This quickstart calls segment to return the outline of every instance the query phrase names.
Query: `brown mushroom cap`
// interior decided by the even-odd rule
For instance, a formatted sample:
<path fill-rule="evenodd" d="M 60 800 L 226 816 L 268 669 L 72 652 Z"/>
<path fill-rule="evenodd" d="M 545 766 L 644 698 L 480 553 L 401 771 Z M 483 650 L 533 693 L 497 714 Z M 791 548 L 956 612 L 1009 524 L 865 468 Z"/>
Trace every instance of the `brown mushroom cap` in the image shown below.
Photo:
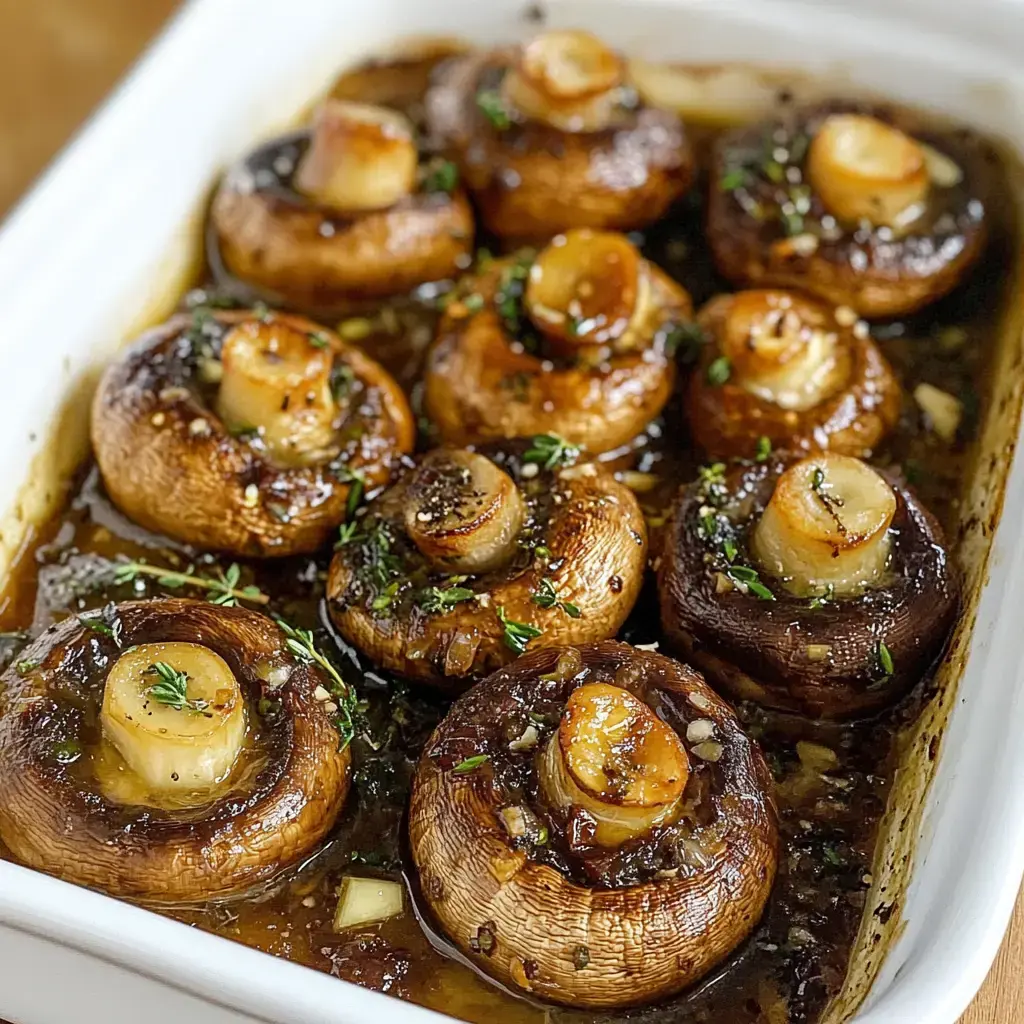
<path fill-rule="evenodd" d="M 630 90 L 621 91 L 612 123 L 596 131 L 566 132 L 510 109 L 508 127 L 495 126 L 482 110 L 477 99 L 480 94 L 497 94 L 506 75 L 520 61 L 519 47 L 457 58 L 439 68 L 426 99 L 427 128 L 457 163 L 487 228 L 503 240 L 523 242 L 543 240 L 573 228 L 633 230 L 652 224 L 688 188 L 694 177 L 694 160 L 681 121 L 672 113 L 641 105 Z"/>
<path fill-rule="evenodd" d="M 892 471 L 879 471 L 895 493 L 896 511 L 890 527 L 891 549 L 885 574 L 861 593 L 822 599 L 795 595 L 764 574 L 759 579 L 775 599 L 766 601 L 752 591 L 722 583 L 731 565 L 751 567 L 750 534 L 784 470 L 796 460 L 775 456 L 761 464 L 711 467 L 700 480 L 681 491 L 670 516 L 658 576 L 662 626 L 672 646 L 704 671 L 712 683 L 735 699 L 750 699 L 769 706 L 825 718 L 845 718 L 873 711 L 895 701 L 921 679 L 937 656 L 955 620 L 959 599 L 959 576 L 947 552 L 941 526 Z M 737 549 L 732 561 L 723 553 L 726 536 Z M 892 663 L 887 667 L 882 644 Z"/>
<path fill-rule="evenodd" d="M 565 342 L 554 350 L 528 321 L 522 298 L 534 256 L 526 251 L 518 256 L 494 261 L 462 286 L 482 307 L 473 312 L 463 302 L 452 303 L 439 325 L 437 337 L 428 353 L 424 379 L 424 408 L 445 442 L 458 445 L 551 432 L 595 454 L 613 450 L 633 439 L 659 414 L 672 393 L 676 365 L 665 344 L 673 326 L 693 316 L 689 295 L 682 287 L 645 260 L 639 267 L 648 284 L 644 321 L 629 346 L 618 350 L 619 338 L 605 348 L 580 345 L 579 358 L 564 358 Z"/>
<path fill-rule="evenodd" d="M 514 659 L 518 652 L 510 644 L 502 618 L 540 632 L 521 638 L 529 648 L 604 639 L 617 633 L 639 595 L 646 558 L 646 530 L 642 513 L 631 491 L 594 463 L 550 470 L 530 460 L 531 442 L 484 446 L 479 450 L 511 477 L 525 506 L 523 524 L 511 545 L 511 559 L 500 567 L 472 576 L 436 568 L 409 537 L 405 517 L 418 476 L 410 469 L 366 509 L 356 537 L 340 546 L 331 564 L 327 590 L 330 614 L 343 635 L 378 665 L 406 677 L 445 686 L 460 685 Z M 449 450 L 441 449 L 426 458 L 437 461 Z M 486 524 L 473 524 L 478 533 L 487 531 Z"/>
<path fill-rule="evenodd" d="M 896 424 L 900 413 L 901 390 L 891 366 L 860 324 L 839 324 L 834 308 L 794 292 L 768 290 L 716 296 L 700 310 L 697 320 L 710 344 L 703 346 L 699 364 L 691 379 L 687 409 L 692 436 L 704 450 L 715 458 L 752 457 L 762 437 L 767 437 L 772 447 L 795 451 L 808 451 L 821 448 L 862 457 L 868 455 Z M 729 378 L 720 384 L 710 380 L 709 369 L 727 348 L 725 333 L 733 329 L 740 305 L 751 298 L 766 309 L 784 304 L 806 327 L 835 336 L 832 380 L 823 399 L 804 409 L 785 408 L 744 386 L 741 367 L 733 362 Z"/>
<path fill-rule="evenodd" d="M 119 604 L 113 622 L 117 637 L 99 634 L 72 617 L 49 630 L 24 652 L 24 661 L 35 666 L 23 675 L 9 668 L 0 681 L 0 837 L 16 858 L 33 867 L 120 897 L 154 901 L 195 901 L 239 893 L 269 880 L 311 850 L 331 828 L 347 796 L 351 755 L 340 747 L 338 730 L 313 693 L 327 682 L 321 671 L 290 654 L 280 629 L 268 618 L 247 610 L 178 599 Z M 106 677 L 122 651 L 134 645 L 167 641 L 199 643 L 222 657 L 240 683 L 248 707 L 249 733 L 246 748 L 223 790 L 206 806 L 181 811 L 117 804 L 101 794 L 93 768 L 101 742 L 97 723 Z"/>
<path fill-rule="evenodd" d="M 908 114 L 881 108 L 837 104 L 801 111 L 774 123 L 750 125 L 725 134 L 715 144 L 708 211 L 708 238 L 719 271 L 738 285 L 802 288 L 836 305 L 846 305 L 866 317 L 899 316 L 923 307 L 953 289 L 980 253 L 987 233 L 983 197 L 988 176 L 981 147 L 975 137 L 926 130 Z M 806 180 L 808 145 L 828 116 L 849 111 L 867 114 L 899 128 L 930 147 L 948 167 L 961 171 L 959 180 L 935 174 L 920 216 L 900 232 L 862 222 L 852 226 L 838 223 Z"/>
<path fill-rule="evenodd" d="M 474 230 L 472 212 L 462 191 L 429 190 L 430 164 L 421 165 L 422 185 L 414 192 L 387 209 L 347 215 L 320 205 L 296 191 L 292 178 L 311 141 L 309 130 L 300 130 L 261 145 L 228 171 L 212 202 L 207 244 L 209 262 L 222 283 L 232 287 L 231 275 L 244 285 L 240 297 L 247 302 L 255 298 L 328 317 L 339 315 L 390 296 L 406 294 L 420 284 L 455 277 L 472 249 Z"/>
<path fill-rule="evenodd" d="M 598 1009 L 639 1004 L 667 996 L 694 982 L 730 953 L 754 928 L 772 888 L 777 858 L 777 823 L 770 795 L 770 775 L 756 746 L 743 734 L 730 708 L 688 666 L 611 641 L 532 653 L 487 678 L 458 700 L 428 743 L 414 778 L 409 820 L 411 850 L 425 900 L 434 919 L 475 966 L 503 984 L 553 1002 Z M 537 795 L 537 758 L 572 692 L 585 682 L 611 682 L 645 701 L 685 742 L 691 762 L 682 818 L 610 851 L 573 840 L 573 818 L 549 811 Z M 546 830 L 515 838 L 502 826 L 502 810 L 520 808 L 544 822 Z"/>
<path fill-rule="evenodd" d="M 221 344 L 230 327 L 260 319 L 248 311 L 215 312 L 176 317 L 147 333 L 107 369 L 95 396 L 92 412 L 92 444 L 111 500 L 129 517 L 146 528 L 197 546 L 268 558 L 317 550 L 344 518 L 355 474 L 368 492 L 385 484 L 398 457 L 412 449 L 415 430 L 412 416 L 402 390 L 378 364 L 319 325 L 300 317 L 269 313 L 262 321 L 308 335 L 311 346 L 326 346 L 333 355 L 333 376 L 341 417 L 335 429 L 336 445 L 321 462 L 282 468 L 261 452 L 258 436 L 234 436 L 213 410 Z"/>

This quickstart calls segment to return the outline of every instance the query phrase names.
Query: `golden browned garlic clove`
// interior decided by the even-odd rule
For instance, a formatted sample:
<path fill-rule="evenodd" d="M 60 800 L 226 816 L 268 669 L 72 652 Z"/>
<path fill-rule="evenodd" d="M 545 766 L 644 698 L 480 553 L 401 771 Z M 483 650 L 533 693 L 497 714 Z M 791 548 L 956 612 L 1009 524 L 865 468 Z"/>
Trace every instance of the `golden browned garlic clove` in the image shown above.
<path fill-rule="evenodd" d="M 432 453 L 422 460 L 408 489 L 408 502 L 404 514 L 406 531 L 416 545 L 440 571 L 474 574 L 491 571 L 508 562 L 516 551 L 516 539 L 523 524 L 525 507 L 518 489 L 511 477 L 483 455 L 462 450 L 442 449 Z"/>
<path fill-rule="evenodd" d="M 826 119 L 812 140 L 808 153 L 807 166 L 809 180 L 829 212 L 842 221 L 852 223 L 865 220 L 876 226 L 903 227 L 916 219 L 928 194 L 929 176 L 925 154 L 917 142 L 896 128 L 870 116 L 838 113 Z"/>
<path fill-rule="evenodd" d="M 222 351 L 223 370 L 216 404 L 219 415 L 230 430 L 258 429 L 268 452 L 277 461 L 285 465 L 301 465 L 320 456 L 333 440 L 333 423 L 338 411 L 331 389 L 332 350 L 328 347 L 316 347 L 310 335 L 276 320 L 262 321 L 250 320 L 234 326 L 224 340 Z"/>
<path fill-rule="evenodd" d="M 623 688 L 603 683 L 587 683 L 572 691 L 558 727 L 542 753 L 538 769 L 541 786 L 546 800 L 557 808 L 573 807 L 586 811 L 595 822 L 594 842 L 602 846 L 614 847 L 676 817 L 689 774 L 689 765 L 685 748 L 676 733 L 660 719 L 648 705 Z"/>
<path fill-rule="evenodd" d="M 197 794 L 197 803 L 205 802 L 209 791 L 228 776 L 240 752 L 246 727 L 245 705 L 239 686 L 227 663 L 215 652 L 199 644 L 176 642 L 144 644 L 123 652 L 113 666 L 106 680 L 101 715 L 102 734 L 116 749 L 135 779 L 106 787 L 115 800 L 121 792 L 147 793 L 153 796 Z"/>
<path fill-rule="evenodd" d="M 328 100 L 320 106 L 315 116 L 309 148 L 301 159 L 294 180 L 298 190 L 320 204 L 343 213 L 356 213 L 390 207 L 413 191 L 417 178 L 418 156 L 412 123 L 401 113 L 377 106 L 338 100 Z"/>
<path fill-rule="evenodd" d="M 857 458 L 824 452 L 796 463 L 779 477 L 772 496 L 752 535 L 752 552 L 763 568 L 784 581 L 788 590 L 801 595 L 830 591 L 839 596 L 860 590 L 883 574 L 891 547 L 890 525 L 896 510 L 896 498 L 890 485 L 872 468 Z"/>
<path fill-rule="evenodd" d="M 835 330 L 814 307 L 784 292 L 752 289 L 735 295 L 719 341 L 721 352 L 729 361 L 732 372 L 731 379 L 753 395 L 788 410 L 803 411 L 813 407 L 831 395 L 842 383 L 837 377 L 837 336 Z"/>
<path fill-rule="evenodd" d="M 623 80 L 623 66 L 619 57 L 600 40 L 588 32 L 573 30 L 554 30 L 539 35 L 523 47 L 519 63 L 506 76 L 503 85 L 506 100 L 526 116 L 565 131 L 595 131 L 607 126 L 612 117 L 619 87 Z"/>
<path fill-rule="evenodd" d="M 525 305 L 532 322 L 558 348 L 570 352 L 580 346 L 613 342 L 623 336 L 645 307 L 649 286 L 640 254 L 623 234 L 578 229 L 557 237 L 539 253 L 531 268 L 524 296 Z"/>

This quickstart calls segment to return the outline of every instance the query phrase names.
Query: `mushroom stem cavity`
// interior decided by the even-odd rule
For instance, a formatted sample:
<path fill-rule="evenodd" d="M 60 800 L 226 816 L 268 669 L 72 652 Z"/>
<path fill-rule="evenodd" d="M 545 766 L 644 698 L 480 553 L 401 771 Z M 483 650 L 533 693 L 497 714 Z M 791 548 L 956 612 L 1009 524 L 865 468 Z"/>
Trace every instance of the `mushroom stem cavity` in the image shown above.
<path fill-rule="evenodd" d="M 404 115 L 383 107 L 331 99 L 320 106 L 314 120 L 310 144 L 300 163 L 295 176 L 295 187 L 312 200 L 341 213 L 355 213 L 388 208 L 411 193 L 415 187 L 418 165 L 418 154 L 412 125 Z"/>
<path fill-rule="evenodd" d="M 892 488 L 876 471 L 859 459 L 829 452 L 795 463 L 780 476 L 770 499 L 752 534 L 751 545 L 755 558 L 766 571 L 780 578 L 788 590 L 799 595 L 828 592 L 840 596 L 860 591 L 884 574 L 892 542 L 889 528 L 898 505 Z"/>
<path fill-rule="evenodd" d="M 838 336 L 819 309 L 783 291 L 754 290 L 737 293 L 723 328 L 720 344 L 723 354 L 729 361 L 732 379 L 751 394 L 787 410 L 804 411 L 817 405 L 836 391 L 842 384 L 837 348 Z"/>
<path fill-rule="evenodd" d="M 122 757 L 124 765 L 100 778 L 111 799 L 124 803 L 162 803 L 171 797 L 178 806 L 209 802 L 211 791 L 229 776 L 243 746 L 246 724 L 245 704 L 237 681 L 227 663 L 211 649 L 191 642 L 141 644 L 120 655 L 106 679 L 101 714 L 102 735 Z"/>
<path fill-rule="evenodd" d="M 407 534 L 438 570 L 453 573 L 484 573 L 498 568 L 510 561 L 516 550 L 516 539 L 524 522 L 525 504 L 516 485 L 509 475 L 482 454 L 456 449 L 439 449 L 422 459 L 409 486 L 404 515 Z"/>
<path fill-rule="evenodd" d="M 580 132 L 601 130 L 611 122 L 623 77 L 623 66 L 620 58 L 598 38 L 584 31 L 554 30 L 539 35 L 523 47 L 519 62 L 506 76 L 503 83 L 505 99 L 525 116 L 564 131 Z"/>
<path fill-rule="evenodd" d="M 531 320 L 556 350 L 571 354 L 586 346 L 614 343 L 621 348 L 633 326 L 641 319 L 649 304 L 650 286 L 641 254 L 623 234 L 578 229 L 556 237 L 538 255 L 531 267 L 524 295 L 525 305 Z"/>
<path fill-rule="evenodd" d="M 594 842 L 602 846 L 615 847 L 677 817 L 690 769 L 686 751 L 676 732 L 660 720 L 650 707 L 624 688 L 604 683 L 587 683 L 572 691 L 558 727 L 543 750 L 538 767 L 540 783 L 545 798 L 553 807 L 583 809 L 595 822 Z"/>
<path fill-rule="evenodd" d="M 829 212 L 844 222 L 855 223 L 864 220 L 875 226 L 901 228 L 915 220 L 921 211 L 929 189 L 929 176 L 926 156 L 920 145 L 906 134 L 874 117 L 852 114 L 836 114 L 826 118 L 811 143 L 807 166 L 809 180 Z"/>
<path fill-rule="evenodd" d="M 314 336 L 278 321 L 264 322 L 252 320 L 239 323 L 225 337 L 222 352 L 223 372 L 217 399 L 217 412 L 230 430 L 257 430 L 270 456 L 283 465 L 302 465 L 320 458 L 332 443 L 337 409 L 331 386 L 333 353 L 329 345 L 318 344 Z"/>

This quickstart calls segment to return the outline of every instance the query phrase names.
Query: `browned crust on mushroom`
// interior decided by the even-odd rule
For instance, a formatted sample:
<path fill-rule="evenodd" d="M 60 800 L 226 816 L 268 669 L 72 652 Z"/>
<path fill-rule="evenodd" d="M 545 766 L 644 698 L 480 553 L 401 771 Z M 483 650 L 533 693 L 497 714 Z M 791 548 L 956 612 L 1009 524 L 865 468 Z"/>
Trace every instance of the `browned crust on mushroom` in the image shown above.
<path fill-rule="evenodd" d="M 860 595 L 829 600 L 814 608 L 810 599 L 789 594 L 777 581 L 761 576 L 776 598 L 770 602 L 736 589 L 719 593 L 714 545 L 697 532 L 709 495 L 699 482 L 681 490 L 667 527 L 658 576 L 662 626 L 672 647 L 707 673 L 710 682 L 735 699 L 749 699 L 768 706 L 822 718 L 841 719 L 869 713 L 896 701 L 923 677 L 938 656 L 956 617 L 959 604 L 959 575 L 947 552 L 941 527 L 893 471 L 880 471 L 894 491 L 898 507 L 892 522 L 892 551 L 885 577 Z M 793 460 L 783 456 L 759 465 L 735 466 L 725 474 L 724 493 L 743 496 L 737 530 L 738 564 L 748 564 L 747 534 L 772 495 L 777 478 Z M 880 642 L 889 650 L 894 670 L 888 675 L 880 662 Z M 826 649 L 825 657 L 811 656 Z"/>
<path fill-rule="evenodd" d="M 37 666 L 23 677 L 10 668 L 0 680 L 0 837 L 16 858 L 35 868 L 124 898 L 173 902 L 203 900 L 242 892 L 267 881 L 315 847 L 332 826 L 343 805 L 349 787 L 350 755 L 340 747 L 338 731 L 313 694 L 326 681 L 318 669 L 297 660 L 287 649 L 281 632 L 267 617 L 239 608 L 224 608 L 197 601 L 172 599 L 121 604 L 116 611 L 122 627 L 118 640 L 93 632 L 73 617 L 49 630 L 25 651 L 25 658 Z M 257 755 L 264 760 L 254 778 L 200 810 L 174 811 L 114 804 L 102 796 L 84 758 L 74 764 L 61 763 L 54 748 L 88 736 L 99 710 L 105 677 L 122 649 L 137 644 L 167 641 L 199 642 L 225 659 L 245 693 L 251 721 L 258 722 Z M 261 667 L 291 669 L 285 684 L 273 689 L 260 674 Z M 274 714 L 262 717 L 257 707 L 264 696 L 274 704 Z"/>
<path fill-rule="evenodd" d="M 401 561 L 394 578 L 407 580 L 397 598 L 383 610 L 372 608 L 383 587 L 366 580 L 366 542 L 346 543 L 332 560 L 327 588 L 330 615 L 345 638 L 380 666 L 405 677 L 446 687 L 459 686 L 513 660 L 516 655 L 504 640 L 505 629 L 497 614 L 500 607 L 508 620 L 542 629 L 542 635 L 529 641 L 530 649 L 607 638 L 616 634 L 635 603 L 642 584 L 647 548 L 644 517 L 632 492 L 601 467 L 590 463 L 524 478 L 521 457 L 525 444 L 479 449 L 512 476 L 527 503 L 527 522 L 519 539 L 521 552 L 504 568 L 462 579 L 458 586 L 472 590 L 477 597 L 454 605 L 450 611 L 430 614 L 416 603 L 424 587 L 451 585 L 448 574 L 431 573 L 404 532 L 403 511 L 410 477 L 408 473 L 369 506 L 361 521 L 364 535 L 383 525 L 389 537 L 389 552 Z M 534 599 L 543 579 L 549 579 L 559 600 L 577 606 L 577 618 L 558 606 L 543 609 Z M 536 547 L 547 548 L 550 556 L 535 555 Z"/>
<path fill-rule="evenodd" d="M 697 443 L 709 454 L 718 458 L 753 457 L 760 438 L 767 437 L 773 447 L 797 452 L 824 449 L 865 458 L 897 424 L 902 401 L 901 390 L 892 368 L 870 336 L 857 337 L 852 330 L 837 323 L 833 311 L 823 304 L 814 303 L 828 329 L 838 334 L 839 358 L 846 369 L 846 381 L 835 393 L 811 408 L 802 411 L 786 409 L 751 393 L 731 379 L 717 386 L 708 379 L 708 368 L 719 355 L 716 340 L 735 298 L 729 294 L 711 299 L 698 313 L 698 323 L 712 343 L 703 347 L 700 362 L 690 381 L 687 408 L 691 433 Z M 812 301 L 800 296 L 801 305 Z"/>
<path fill-rule="evenodd" d="M 515 260 L 496 261 L 465 287 L 484 300 L 484 308 L 468 316 L 462 308 L 444 315 L 436 339 L 428 353 L 424 379 L 425 409 L 443 441 L 457 445 L 550 432 L 595 454 L 613 450 L 633 439 L 660 413 L 673 391 L 676 364 L 664 345 L 670 326 L 693 316 L 687 291 L 651 264 L 644 265 L 652 283 L 653 304 L 661 308 L 665 329 L 653 333 L 644 349 L 611 355 L 596 365 L 548 361 L 541 353 L 528 351 L 511 332 L 495 306 L 505 275 Z"/>
<path fill-rule="evenodd" d="M 861 315 L 872 318 L 898 316 L 917 310 L 952 290 L 980 254 L 987 236 L 983 198 L 988 177 L 983 148 L 976 137 L 961 133 L 928 131 L 908 112 L 862 105 L 836 103 L 798 112 L 776 122 L 744 127 L 723 135 L 714 145 L 706 233 L 719 271 L 736 285 L 802 288 L 836 305 L 848 305 Z M 765 141 L 780 132 L 778 146 L 786 151 L 798 139 L 797 149 L 806 151 L 806 141 L 829 114 L 850 111 L 869 114 L 897 127 L 953 159 L 964 171 L 963 181 L 949 188 L 934 189 L 924 214 L 905 235 L 893 237 L 885 229 L 824 227 L 821 220 L 827 213 L 817 195 L 809 192 L 810 208 L 799 231 L 787 231 L 784 217 L 776 214 L 778 196 L 790 186 L 770 181 L 761 168 L 765 160 Z M 747 169 L 746 185 L 738 189 L 722 189 L 731 171 Z M 795 235 L 817 239 L 806 246 L 792 240 Z M 798 160 L 778 166 L 803 168 L 804 154 Z"/>
<path fill-rule="evenodd" d="M 290 555 L 319 549 L 345 515 L 354 472 L 362 475 L 367 492 L 386 484 L 396 459 L 412 449 L 415 430 L 412 415 L 402 390 L 378 364 L 319 325 L 302 317 L 268 313 L 283 323 L 328 341 L 338 365 L 350 369 L 358 400 L 339 431 L 341 455 L 330 463 L 298 468 L 279 468 L 243 438 L 233 437 L 208 404 L 199 383 L 197 361 L 205 344 L 216 353 L 224 327 L 254 318 L 249 311 L 216 312 L 205 318 L 207 334 L 187 316 L 180 315 L 146 333 L 105 371 L 92 406 L 92 444 L 109 496 L 126 515 L 146 528 L 200 547 L 262 557 Z"/>
<path fill-rule="evenodd" d="M 457 58 L 439 68 L 426 99 L 427 127 L 433 137 L 456 161 L 488 229 L 504 240 L 523 242 L 543 240 L 572 228 L 636 230 L 655 222 L 690 185 L 695 174 L 693 157 L 681 122 L 673 113 L 644 106 L 622 110 L 618 121 L 601 131 L 571 133 L 530 120 L 514 121 L 508 129 L 498 130 L 479 109 L 476 100 L 479 90 L 495 88 L 516 59 L 515 47 Z"/>
<path fill-rule="evenodd" d="M 210 215 L 209 247 L 212 265 L 236 277 L 269 303 L 321 314 L 337 315 L 390 296 L 406 294 L 422 283 L 456 277 L 460 264 L 472 250 L 474 227 L 472 212 L 464 193 L 417 191 L 388 209 L 345 217 L 299 194 L 291 185 L 292 170 L 282 175 L 273 168 L 276 160 L 293 169 L 309 143 L 308 129 L 263 144 L 229 171 L 213 199 Z"/>
<path fill-rule="evenodd" d="M 456 702 L 427 745 L 414 779 L 409 820 L 411 850 L 426 903 L 443 930 L 477 967 L 504 984 L 554 1002 L 595 1009 L 639 1004 L 672 994 L 694 982 L 735 949 L 756 924 L 770 892 L 777 862 L 777 827 L 768 770 L 754 744 L 742 732 L 731 710 L 692 669 L 666 658 L 611 641 L 579 647 L 583 671 L 571 678 L 558 678 L 559 650 L 537 651 L 489 677 Z M 541 860 L 543 847 L 524 847 L 510 839 L 497 816 L 502 807 L 522 802 L 523 787 L 530 789 L 535 751 L 510 751 L 509 736 L 530 711 L 559 714 L 570 692 L 584 681 L 613 680 L 649 703 L 683 737 L 691 720 L 710 719 L 723 751 L 714 765 L 692 755 L 687 795 L 701 791 L 704 817 L 686 835 L 702 855 L 672 876 L 615 884 L 572 880 L 571 856 L 565 872 Z M 483 753 L 490 759 L 471 772 L 453 772 L 464 759 Z M 650 836 L 633 844 L 660 842 Z"/>

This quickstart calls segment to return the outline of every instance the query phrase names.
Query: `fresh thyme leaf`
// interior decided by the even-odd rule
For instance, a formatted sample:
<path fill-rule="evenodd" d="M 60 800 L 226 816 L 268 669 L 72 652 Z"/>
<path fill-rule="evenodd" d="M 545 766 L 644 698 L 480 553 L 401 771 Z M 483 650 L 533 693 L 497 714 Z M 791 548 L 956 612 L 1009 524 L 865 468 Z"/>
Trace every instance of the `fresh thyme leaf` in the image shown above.
<path fill-rule="evenodd" d="M 482 295 L 478 293 L 471 293 L 463 297 L 462 304 L 468 312 L 473 313 L 479 312 L 484 307 L 485 301 Z"/>
<path fill-rule="evenodd" d="M 725 356 L 719 356 L 709 364 L 706 374 L 708 382 L 715 386 L 720 386 L 726 383 L 729 379 L 731 375 L 731 364 L 729 359 Z"/>
<path fill-rule="evenodd" d="M 335 544 L 335 550 L 347 545 L 357 538 L 360 524 L 354 520 L 348 522 L 342 523 L 339 528 L 339 534 L 338 539 Z"/>
<path fill-rule="evenodd" d="M 330 347 L 330 340 L 326 333 L 319 331 L 309 332 L 308 338 L 310 345 L 317 349 L 326 349 Z"/>
<path fill-rule="evenodd" d="M 488 761 L 491 757 L 487 754 L 478 754 L 465 759 L 450 770 L 457 774 L 466 774 L 473 771 Z"/>
<path fill-rule="evenodd" d="M 337 471 L 338 478 L 341 482 L 350 484 L 350 488 L 346 502 L 346 520 L 351 521 L 363 499 L 365 492 L 365 479 L 361 471 L 342 466 Z"/>
<path fill-rule="evenodd" d="M 760 463 L 766 461 L 771 454 L 772 448 L 770 439 L 766 436 L 760 436 L 756 444 L 755 455 L 755 461 Z"/>
<path fill-rule="evenodd" d="M 731 192 L 747 184 L 749 177 L 749 172 L 744 168 L 729 168 L 723 174 L 719 182 L 719 187 L 722 192 Z"/>
<path fill-rule="evenodd" d="M 457 586 L 451 586 L 444 588 L 433 586 L 420 591 L 417 597 L 417 605 L 429 614 L 435 614 L 447 612 L 457 604 L 474 598 L 474 592 L 468 588 Z"/>
<path fill-rule="evenodd" d="M 146 689 L 146 695 L 158 703 L 172 707 L 181 712 L 186 707 L 195 712 L 202 712 L 208 705 L 207 701 L 187 698 L 187 693 L 189 676 L 185 672 L 176 670 L 168 662 L 160 661 L 150 665 L 146 672 L 157 677 L 157 681 Z"/>
<path fill-rule="evenodd" d="M 352 368 L 346 363 L 336 360 L 331 369 L 329 378 L 331 391 L 336 403 L 340 403 L 351 392 L 355 379 L 355 374 Z"/>
<path fill-rule="evenodd" d="M 734 561 L 738 553 L 736 545 L 732 539 L 727 537 L 722 541 L 722 549 L 726 558 L 730 563 Z"/>
<path fill-rule="evenodd" d="M 667 355 L 677 357 L 678 361 L 684 365 L 690 365 L 695 362 L 702 346 L 707 343 L 707 336 L 701 327 L 694 321 L 674 324 L 668 331 L 665 337 L 665 350 Z"/>
<path fill-rule="evenodd" d="M 582 613 L 575 604 L 560 599 L 555 588 L 553 581 L 544 576 L 539 582 L 537 591 L 533 592 L 532 597 L 533 602 L 543 608 L 547 609 L 556 608 L 561 610 L 571 618 L 580 618 Z"/>
<path fill-rule="evenodd" d="M 775 184 L 782 184 L 785 179 L 785 169 L 778 161 L 770 160 L 765 162 L 762 168 L 766 177 Z"/>
<path fill-rule="evenodd" d="M 825 843 L 822 848 L 823 856 L 826 863 L 834 867 L 841 867 L 845 865 L 845 861 L 835 846 L 829 843 Z"/>
<path fill-rule="evenodd" d="M 152 577 L 158 585 L 168 589 L 177 589 L 187 586 L 207 591 L 209 602 L 223 606 L 235 606 L 239 599 L 258 604 L 268 604 L 270 598 L 253 585 L 239 588 L 241 569 L 237 563 L 233 563 L 224 571 L 220 571 L 216 577 L 206 577 L 193 574 L 191 565 L 185 573 L 140 562 L 129 562 L 117 565 L 113 581 L 116 586 L 132 582 L 141 577 Z"/>
<path fill-rule="evenodd" d="M 455 191 L 459 180 L 459 173 L 456 164 L 448 160 L 439 160 L 431 166 L 423 180 L 423 189 L 428 192 L 440 192 L 451 194 Z"/>
<path fill-rule="evenodd" d="M 390 607 L 398 591 L 400 585 L 399 581 L 393 581 L 386 586 L 382 591 L 375 596 L 371 603 L 371 609 L 374 611 L 382 611 Z"/>
<path fill-rule="evenodd" d="M 533 435 L 530 446 L 523 455 L 523 462 L 537 464 L 546 470 L 553 470 L 559 466 L 573 462 L 580 453 L 580 448 L 553 434 Z"/>
<path fill-rule="evenodd" d="M 736 565 L 730 565 L 725 571 L 725 575 L 734 582 L 747 589 L 761 600 L 770 601 L 776 601 L 774 594 L 760 581 L 758 571 L 748 566 Z"/>
<path fill-rule="evenodd" d="M 26 675 L 38 667 L 39 663 L 32 660 L 27 659 L 16 662 L 14 666 L 17 673 L 22 676 Z"/>
<path fill-rule="evenodd" d="M 105 605 L 99 616 L 78 616 L 79 622 L 93 632 L 111 638 L 119 648 L 121 645 L 121 637 L 123 625 L 117 613 L 117 606 L 112 602 Z"/>
<path fill-rule="evenodd" d="M 893 675 L 894 671 L 894 662 L 890 651 L 884 641 L 879 640 L 877 649 L 878 659 L 880 668 L 883 673 L 883 678 L 887 678 Z"/>
<path fill-rule="evenodd" d="M 792 236 L 800 234 L 804 231 L 804 219 L 802 215 L 795 211 L 792 212 L 780 211 L 780 215 L 787 235 Z"/>
<path fill-rule="evenodd" d="M 496 89 L 480 90 L 476 96 L 476 102 L 478 107 L 484 115 L 497 130 L 502 131 L 508 129 L 511 125 L 511 119 L 500 95 Z"/>
<path fill-rule="evenodd" d="M 267 304 L 261 301 L 257 301 L 252 306 L 252 313 L 254 318 L 261 323 L 267 323 L 272 317 L 271 311 Z"/>
<path fill-rule="evenodd" d="M 529 641 L 542 635 L 543 631 L 531 625 L 508 619 L 503 606 L 498 606 L 497 615 L 504 628 L 503 640 L 507 647 L 518 655 L 524 653 Z"/>
<path fill-rule="evenodd" d="M 808 605 L 809 609 L 816 610 L 833 601 L 834 599 L 834 585 L 830 583 L 827 586 L 824 594 L 812 597 Z"/>
<path fill-rule="evenodd" d="M 287 648 L 301 663 L 318 665 L 327 675 L 329 683 L 328 689 L 334 698 L 338 708 L 336 723 L 340 739 L 340 749 L 344 750 L 351 742 L 355 734 L 355 715 L 357 700 L 355 692 L 344 680 L 335 665 L 316 647 L 312 631 L 294 627 L 281 618 L 275 618 L 276 623 L 285 635 Z"/>

